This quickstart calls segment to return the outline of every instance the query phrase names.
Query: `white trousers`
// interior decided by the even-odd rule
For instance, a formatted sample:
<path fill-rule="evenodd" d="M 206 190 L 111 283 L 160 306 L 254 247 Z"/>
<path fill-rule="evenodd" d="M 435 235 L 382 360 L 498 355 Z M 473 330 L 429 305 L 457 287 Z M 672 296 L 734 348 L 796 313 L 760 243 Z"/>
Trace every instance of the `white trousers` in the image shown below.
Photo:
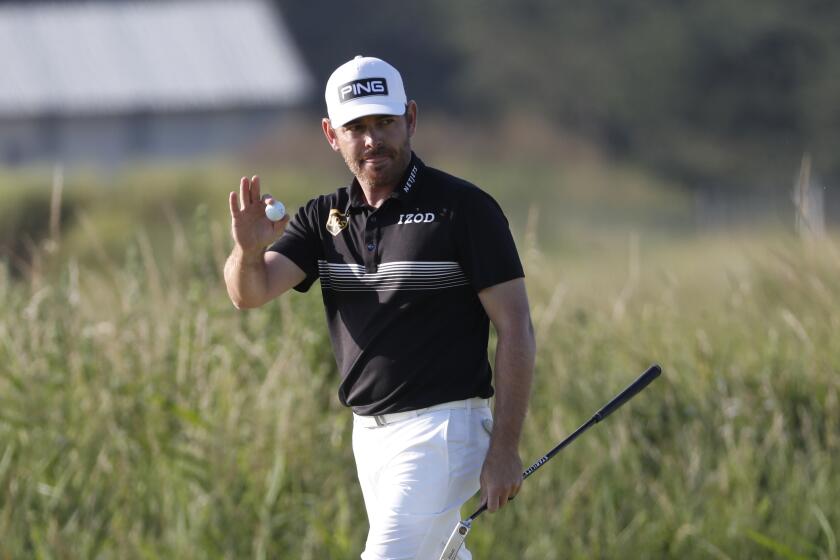
<path fill-rule="evenodd" d="M 353 432 L 353 448 L 370 527 L 362 560 L 438 560 L 451 532 L 460 520 L 460 506 L 479 490 L 479 475 L 489 446 L 490 408 L 483 406 L 479 408 L 460 408 L 436 410 L 383 426 L 372 426 L 356 417 Z M 471 553 L 463 546 L 458 556 L 458 560 L 471 560 Z"/>

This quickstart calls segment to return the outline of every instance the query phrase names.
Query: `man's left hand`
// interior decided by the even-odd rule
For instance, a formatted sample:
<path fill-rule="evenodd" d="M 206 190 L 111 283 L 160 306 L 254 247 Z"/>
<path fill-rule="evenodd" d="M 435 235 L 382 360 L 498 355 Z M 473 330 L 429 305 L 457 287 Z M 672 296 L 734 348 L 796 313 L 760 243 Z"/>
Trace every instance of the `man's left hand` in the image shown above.
<path fill-rule="evenodd" d="M 518 493 L 521 487 L 523 467 L 521 460 L 516 450 L 501 446 L 495 447 L 491 445 L 484 462 L 480 476 L 481 492 L 481 501 L 487 505 L 488 512 L 495 512 L 503 506 Z"/>

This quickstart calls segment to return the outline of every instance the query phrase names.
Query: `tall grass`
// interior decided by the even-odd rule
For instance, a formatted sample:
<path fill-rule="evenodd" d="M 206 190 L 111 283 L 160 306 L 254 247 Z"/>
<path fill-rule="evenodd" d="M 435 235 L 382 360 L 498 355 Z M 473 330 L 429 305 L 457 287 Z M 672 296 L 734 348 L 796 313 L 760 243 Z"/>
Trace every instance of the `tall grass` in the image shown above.
<path fill-rule="evenodd" d="M 228 246 L 226 224 L 200 209 L 187 223 L 175 220 L 157 232 L 135 227 L 121 254 L 93 251 L 84 262 L 58 251 L 46 274 L 16 278 L 9 261 L 0 270 L 0 558 L 215 558 L 348 559 L 358 557 L 368 528 L 350 449 L 350 414 L 336 402 L 337 379 L 318 290 L 286 296 L 258 310 L 238 313 L 227 300 L 219 272 Z M 838 558 L 840 421 L 840 257 L 831 243 L 806 247 L 785 236 L 687 239 L 649 243 L 644 233 L 598 254 L 555 255 L 543 253 L 532 228 L 521 239 L 539 344 L 536 384 L 521 452 L 526 463 L 540 456 L 652 362 L 661 362 L 665 376 L 615 415 L 582 438 L 529 480 L 514 504 L 477 522 L 468 543 L 480 559 L 631 558 Z M 157 249 L 155 235 L 171 240 L 166 250 Z"/>

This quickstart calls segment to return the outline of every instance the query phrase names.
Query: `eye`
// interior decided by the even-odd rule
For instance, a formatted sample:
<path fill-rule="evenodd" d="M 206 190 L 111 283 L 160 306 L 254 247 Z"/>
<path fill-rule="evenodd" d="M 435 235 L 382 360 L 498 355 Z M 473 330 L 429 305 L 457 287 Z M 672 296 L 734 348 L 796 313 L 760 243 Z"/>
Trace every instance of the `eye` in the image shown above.
<path fill-rule="evenodd" d="M 385 125 L 389 125 L 393 123 L 395 119 L 392 117 L 385 117 L 387 118 L 383 118 L 380 120 L 380 124 Z"/>

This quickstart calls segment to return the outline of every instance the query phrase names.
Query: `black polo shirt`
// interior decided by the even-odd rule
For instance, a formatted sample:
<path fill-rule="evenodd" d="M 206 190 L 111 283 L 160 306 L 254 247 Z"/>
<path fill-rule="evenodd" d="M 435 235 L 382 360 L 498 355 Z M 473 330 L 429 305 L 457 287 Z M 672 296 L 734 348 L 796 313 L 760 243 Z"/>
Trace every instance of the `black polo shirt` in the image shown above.
<path fill-rule="evenodd" d="M 338 398 L 358 414 L 369 415 L 416 409 L 454 400 L 492 396 L 491 370 L 487 355 L 489 320 L 476 294 L 483 289 L 524 275 L 504 213 L 494 199 L 474 185 L 423 164 L 414 154 L 398 187 L 379 208 L 368 207 L 358 182 L 310 201 L 296 213 L 281 238 L 268 249 L 286 255 L 306 273 L 306 279 L 294 289 L 305 292 L 320 278 L 329 330 L 341 378 Z"/>

